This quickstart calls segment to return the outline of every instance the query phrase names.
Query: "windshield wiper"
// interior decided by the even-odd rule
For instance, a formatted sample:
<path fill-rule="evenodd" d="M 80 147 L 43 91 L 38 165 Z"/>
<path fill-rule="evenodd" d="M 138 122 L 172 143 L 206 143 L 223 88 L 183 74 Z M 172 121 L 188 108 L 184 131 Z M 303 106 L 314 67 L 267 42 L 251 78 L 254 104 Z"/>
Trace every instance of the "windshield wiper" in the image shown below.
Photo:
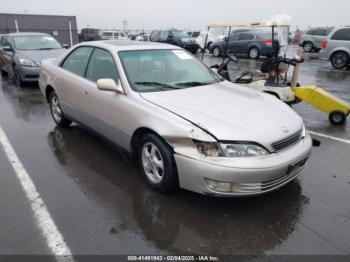
<path fill-rule="evenodd" d="M 178 83 L 174 85 L 179 86 L 190 87 L 201 86 L 206 85 L 214 83 L 215 82 L 207 82 L 191 81 L 193 82 L 188 82 Z"/>
<path fill-rule="evenodd" d="M 40 48 L 38 49 L 36 50 L 48 50 L 59 49 L 57 48 Z"/>
<path fill-rule="evenodd" d="M 157 82 L 153 82 L 149 81 L 151 82 L 134 82 L 134 84 L 148 86 L 154 86 L 167 89 L 179 89 L 179 88 L 174 86 L 163 83 Z"/>

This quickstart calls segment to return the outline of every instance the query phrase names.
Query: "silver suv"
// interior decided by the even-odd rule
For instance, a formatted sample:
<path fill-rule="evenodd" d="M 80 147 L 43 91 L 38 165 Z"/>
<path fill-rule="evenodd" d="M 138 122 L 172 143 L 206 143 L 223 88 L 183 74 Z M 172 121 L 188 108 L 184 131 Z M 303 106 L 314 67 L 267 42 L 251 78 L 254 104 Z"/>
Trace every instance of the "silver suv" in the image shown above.
<path fill-rule="evenodd" d="M 330 60 L 332 65 L 336 69 L 342 69 L 348 67 L 350 64 L 350 27 L 346 27 L 344 28 L 339 28 L 332 31 L 329 35 L 327 39 L 323 40 L 322 45 L 322 49 L 320 52 L 320 59 Z"/>

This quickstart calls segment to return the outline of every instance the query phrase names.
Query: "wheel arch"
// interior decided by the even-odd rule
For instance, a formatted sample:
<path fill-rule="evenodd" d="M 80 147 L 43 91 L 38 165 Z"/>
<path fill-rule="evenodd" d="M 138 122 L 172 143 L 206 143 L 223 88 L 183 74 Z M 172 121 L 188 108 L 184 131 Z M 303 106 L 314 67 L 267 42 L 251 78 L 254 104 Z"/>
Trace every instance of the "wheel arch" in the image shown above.
<path fill-rule="evenodd" d="M 332 56 L 337 53 L 343 53 L 347 54 L 350 59 L 350 50 L 349 50 L 345 48 L 338 48 L 333 50 L 332 50 L 329 57 L 330 61 L 332 57 Z"/>
<path fill-rule="evenodd" d="M 45 96 L 48 103 L 49 101 L 49 99 L 52 92 L 55 92 L 55 90 L 51 85 L 47 85 L 45 89 Z"/>
<path fill-rule="evenodd" d="M 271 91 L 263 91 L 263 92 L 274 96 L 279 99 L 281 99 L 279 95 L 278 94 L 278 93 Z"/>
<path fill-rule="evenodd" d="M 134 154 L 136 153 L 138 148 L 140 139 L 146 134 L 148 134 L 150 133 L 155 135 L 161 139 L 166 145 L 168 145 L 171 150 L 174 151 L 172 146 L 170 145 L 168 141 L 167 141 L 158 133 L 154 130 L 150 128 L 146 127 L 138 127 L 133 133 L 130 141 L 130 145 L 131 153 Z"/>

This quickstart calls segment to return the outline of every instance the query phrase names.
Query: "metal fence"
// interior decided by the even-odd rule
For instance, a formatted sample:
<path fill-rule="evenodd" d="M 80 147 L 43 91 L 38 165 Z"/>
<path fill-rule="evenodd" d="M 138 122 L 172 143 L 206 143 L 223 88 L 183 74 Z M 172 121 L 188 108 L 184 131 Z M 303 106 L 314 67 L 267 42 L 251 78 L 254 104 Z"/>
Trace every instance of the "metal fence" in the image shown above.
<path fill-rule="evenodd" d="M 78 34 L 76 18 L 75 16 L 65 16 L 43 15 L 34 15 L 12 14 L 6 14 L 0 13 L 0 34 L 18 32 L 37 32 L 46 33 L 51 35 L 57 39 L 61 44 L 66 44 L 70 46 L 78 43 Z"/>

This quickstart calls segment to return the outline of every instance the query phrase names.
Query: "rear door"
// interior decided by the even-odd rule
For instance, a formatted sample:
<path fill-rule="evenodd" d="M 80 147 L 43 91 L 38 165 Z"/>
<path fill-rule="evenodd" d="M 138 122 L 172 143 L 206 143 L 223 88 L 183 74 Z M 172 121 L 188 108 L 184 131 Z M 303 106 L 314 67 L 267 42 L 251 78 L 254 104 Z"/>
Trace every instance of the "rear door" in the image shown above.
<path fill-rule="evenodd" d="M 256 36 L 248 32 L 245 32 L 240 34 L 238 44 L 238 52 L 241 54 L 247 54 L 249 50 L 250 44 L 254 41 L 255 37 Z"/>
<path fill-rule="evenodd" d="M 229 38 L 228 47 L 228 51 L 230 51 L 234 53 L 234 54 L 238 54 L 241 52 L 239 52 L 240 50 L 239 45 L 239 41 L 240 33 L 233 33 L 235 34 L 231 34 Z"/>
<path fill-rule="evenodd" d="M 76 120 L 86 124 L 88 121 L 86 114 L 82 109 L 83 100 L 86 93 L 86 84 L 89 82 L 84 78 L 89 60 L 94 48 L 92 47 L 83 46 L 75 49 L 68 55 L 62 64 L 57 70 L 56 76 L 55 87 L 56 88 L 61 101 L 62 110 L 67 114 Z"/>

